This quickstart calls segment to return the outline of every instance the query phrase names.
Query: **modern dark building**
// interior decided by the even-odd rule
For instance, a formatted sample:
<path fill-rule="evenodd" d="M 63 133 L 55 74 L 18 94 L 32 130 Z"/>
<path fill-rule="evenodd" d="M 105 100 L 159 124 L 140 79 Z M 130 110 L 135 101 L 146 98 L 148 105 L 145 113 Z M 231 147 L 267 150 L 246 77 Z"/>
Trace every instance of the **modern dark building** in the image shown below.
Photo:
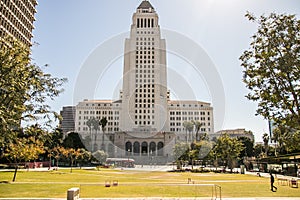
<path fill-rule="evenodd" d="M 60 112 L 61 117 L 62 115 L 62 120 L 60 120 L 60 128 L 61 128 L 63 133 L 66 134 L 69 132 L 75 131 L 75 107 L 73 106 L 64 106 Z"/>

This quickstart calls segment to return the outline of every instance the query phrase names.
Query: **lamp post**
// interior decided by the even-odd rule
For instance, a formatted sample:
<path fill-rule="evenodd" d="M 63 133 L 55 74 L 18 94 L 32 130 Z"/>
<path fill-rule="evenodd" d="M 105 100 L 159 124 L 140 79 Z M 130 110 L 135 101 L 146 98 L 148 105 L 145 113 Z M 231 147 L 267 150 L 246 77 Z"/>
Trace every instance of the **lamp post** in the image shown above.
<path fill-rule="evenodd" d="M 154 151 L 150 150 L 150 165 L 154 164 L 153 163 L 153 152 Z"/>
<path fill-rule="evenodd" d="M 51 169 L 51 158 L 52 152 L 50 152 L 50 156 L 49 169 Z"/>
<path fill-rule="evenodd" d="M 129 161 L 130 152 L 131 152 L 129 148 L 128 148 L 127 152 L 128 150 L 128 163 Z"/>

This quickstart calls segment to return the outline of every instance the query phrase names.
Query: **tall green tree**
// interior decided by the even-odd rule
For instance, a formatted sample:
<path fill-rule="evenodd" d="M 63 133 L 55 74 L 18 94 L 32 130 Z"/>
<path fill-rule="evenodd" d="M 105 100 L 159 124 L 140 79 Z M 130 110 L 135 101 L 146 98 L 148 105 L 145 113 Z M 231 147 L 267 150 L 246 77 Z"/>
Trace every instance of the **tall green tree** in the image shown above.
<path fill-rule="evenodd" d="M 257 114 L 261 115 L 267 119 L 275 121 L 279 124 L 283 124 L 299 130 L 300 124 L 300 58 L 300 22 L 295 15 L 278 14 L 272 13 L 267 16 L 256 17 L 248 12 L 246 16 L 250 21 L 255 23 L 259 26 L 257 32 L 252 36 L 252 40 L 250 44 L 250 48 L 244 52 L 240 58 L 244 69 L 243 76 L 243 80 L 250 92 L 247 96 L 249 100 L 258 102 Z"/>
<path fill-rule="evenodd" d="M 79 134 L 75 132 L 72 132 L 68 134 L 63 141 L 63 142 L 62 146 L 66 148 L 70 148 L 77 149 L 85 148 L 83 142 L 82 144 L 82 139 L 80 135 L 81 134 Z"/>
<path fill-rule="evenodd" d="M 93 140 L 92 130 L 93 124 L 93 118 L 89 118 L 86 122 L 87 127 L 88 126 L 90 133 L 90 149 L 92 153 L 94 151 Z"/>
<path fill-rule="evenodd" d="M 52 131 L 51 132 L 50 134 L 49 132 L 49 139 L 46 140 L 44 146 L 45 144 L 45 148 L 50 151 L 50 150 L 56 148 L 54 147 L 61 146 L 63 142 L 64 133 L 63 135 L 62 129 L 61 129 L 57 127 Z"/>
<path fill-rule="evenodd" d="M 180 143 L 176 143 L 173 150 L 174 159 L 175 159 L 177 164 L 177 168 L 182 168 L 182 165 L 184 162 L 189 160 L 189 156 L 190 146 L 188 143 L 182 142 Z"/>
<path fill-rule="evenodd" d="M 255 145 L 254 148 L 254 155 L 256 158 L 260 158 L 264 157 L 264 145 L 261 143 L 259 143 Z"/>
<path fill-rule="evenodd" d="M 97 160 L 99 163 L 104 164 L 108 156 L 108 155 L 105 151 L 101 150 L 98 150 L 96 151 L 92 154 L 93 158 Z"/>
<path fill-rule="evenodd" d="M 33 161 L 38 158 L 39 155 L 45 152 L 44 148 L 44 144 L 43 137 L 36 137 L 35 132 L 39 132 L 43 130 L 41 129 L 34 129 L 35 126 L 28 128 L 24 130 L 23 136 L 20 136 L 15 138 L 8 144 L 7 145 L 5 149 L 4 156 L 9 160 L 15 164 L 15 172 L 13 177 L 13 181 L 15 181 L 19 164 L 20 162 L 24 162 Z"/>
<path fill-rule="evenodd" d="M 229 167 L 231 170 L 231 172 L 234 167 L 235 163 L 239 157 L 240 154 L 244 149 L 243 143 L 236 138 L 231 138 L 226 134 L 223 135 L 217 139 L 216 144 L 213 149 L 212 151 L 215 158 L 220 159 L 223 163 L 225 167 Z"/>
<path fill-rule="evenodd" d="M 244 151 L 241 152 L 240 157 L 250 157 L 254 156 L 254 141 L 251 139 L 247 137 L 239 137 L 238 140 L 242 142 L 244 147 L 245 147 Z"/>
<path fill-rule="evenodd" d="M 288 127 L 279 125 L 273 131 L 273 135 L 272 139 L 273 139 L 276 145 L 275 148 L 276 153 L 283 154 L 289 153 L 293 153 L 300 152 L 300 145 L 299 147 L 300 139 L 300 130 L 292 130 L 289 128 Z"/>
<path fill-rule="evenodd" d="M 81 154 L 80 151 L 82 150 L 78 149 L 76 150 L 72 148 L 61 148 L 62 154 L 66 159 L 70 161 L 70 167 L 71 165 L 70 172 L 71 174 L 73 170 L 73 168 L 74 162 L 75 162 L 77 158 L 79 158 Z"/>
<path fill-rule="evenodd" d="M 79 154 L 77 158 L 77 163 L 80 164 L 80 168 L 83 164 L 88 163 L 91 161 L 92 156 L 91 152 L 90 152 L 85 149 L 81 148 L 81 149 L 76 150 L 79 151 Z"/>
<path fill-rule="evenodd" d="M 30 52 L 30 48 L 10 37 L 0 38 L 0 122 L 0 146 L 5 147 L 11 144 L 21 131 L 21 124 L 35 124 L 42 121 L 43 125 L 48 126 L 52 125 L 53 120 L 60 116 L 57 113 L 53 111 L 46 101 L 53 100 L 63 91 L 62 86 L 66 79 L 56 78 L 46 73 L 39 67 L 31 63 Z"/>
<path fill-rule="evenodd" d="M 194 127 L 195 125 L 196 137 L 196 141 L 200 141 L 200 138 L 199 133 L 201 126 L 202 128 L 202 123 L 199 121 L 193 121 Z"/>
<path fill-rule="evenodd" d="M 63 156 L 63 154 L 65 150 L 65 148 L 61 146 L 58 146 L 54 147 L 51 151 L 51 157 L 55 158 L 56 162 L 56 166 L 58 170 L 59 162 L 59 161 Z"/>
<path fill-rule="evenodd" d="M 213 143 L 206 140 L 202 140 L 204 141 L 196 142 L 191 144 L 191 149 L 189 153 L 189 156 L 192 162 L 192 165 L 195 160 L 202 160 L 202 161 L 208 158 L 209 154 L 213 147 Z"/>
<path fill-rule="evenodd" d="M 270 139 L 267 133 L 264 133 L 262 137 L 264 145 L 265 152 L 265 156 L 268 156 L 269 143 L 269 139 Z"/>
<path fill-rule="evenodd" d="M 99 124 L 101 127 L 103 133 L 102 134 L 102 144 L 101 149 L 104 150 L 104 140 L 105 136 L 104 138 L 105 134 L 105 129 L 108 122 L 106 117 L 105 117 L 101 118 L 101 119 L 99 123 Z"/>
<path fill-rule="evenodd" d="M 189 121 L 184 121 L 183 124 L 184 129 L 185 127 L 186 133 L 186 142 L 191 141 L 191 135 L 194 127 L 193 122 Z M 189 132 L 189 136 L 188 134 Z"/>
<path fill-rule="evenodd" d="M 100 123 L 99 120 L 98 120 L 95 118 L 93 118 L 92 122 L 93 128 L 95 132 L 94 139 L 94 148 L 97 149 L 98 149 L 97 141 L 97 137 L 98 131 L 100 127 Z"/>

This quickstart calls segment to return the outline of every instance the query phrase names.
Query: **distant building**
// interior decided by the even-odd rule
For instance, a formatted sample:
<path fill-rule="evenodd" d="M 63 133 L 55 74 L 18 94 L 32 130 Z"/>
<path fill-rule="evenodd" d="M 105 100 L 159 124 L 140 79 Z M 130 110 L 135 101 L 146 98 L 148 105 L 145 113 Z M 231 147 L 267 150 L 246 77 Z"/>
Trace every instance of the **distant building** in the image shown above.
<path fill-rule="evenodd" d="M 99 121 L 103 118 L 106 117 L 108 122 L 106 126 L 106 131 L 112 133 L 110 132 L 115 132 L 119 131 L 120 117 L 121 103 L 120 101 L 104 100 L 87 100 L 87 99 L 83 101 L 78 103 L 75 108 L 76 108 L 76 117 L 75 130 L 79 133 L 84 137 L 88 136 L 89 135 L 91 130 L 90 129 L 87 125 L 87 120 L 93 118 L 94 118 Z"/>
<path fill-rule="evenodd" d="M 214 134 L 213 133 L 214 137 L 218 137 L 222 135 L 227 134 L 229 137 L 234 138 L 246 137 L 252 140 L 253 142 L 254 140 L 254 136 L 252 132 L 250 131 L 246 131 L 245 129 L 239 128 L 241 129 L 237 129 L 223 130 L 219 131 Z"/>
<path fill-rule="evenodd" d="M 199 134 L 201 135 L 205 134 L 210 135 L 214 133 L 214 126 L 213 109 L 209 103 L 199 101 L 183 100 L 171 101 L 171 99 L 168 103 L 168 108 L 170 125 L 170 129 L 169 131 L 177 133 L 177 141 L 192 141 L 195 139 L 195 135 L 190 137 L 185 134 L 188 130 L 186 130 L 184 126 L 184 122 L 193 122 L 197 121 L 201 123 L 201 128 L 200 126 Z M 195 132 L 195 126 L 192 131 Z"/>
<path fill-rule="evenodd" d="M 75 131 L 75 106 L 64 106 L 60 112 L 61 117 L 62 115 L 62 120 L 60 122 L 60 128 L 61 128 L 63 133 L 66 134 L 69 132 L 71 132 Z"/>
<path fill-rule="evenodd" d="M 34 28 L 33 22 L 36 20 L 34 16 L 36 12 L 37 0 L 0 0 L 0 37 L 3 37 L 7 35 L 10 35 L 22 42 L 27 46 L 31 46 L 31 40 L 33 36 L 32 32 Z"/>

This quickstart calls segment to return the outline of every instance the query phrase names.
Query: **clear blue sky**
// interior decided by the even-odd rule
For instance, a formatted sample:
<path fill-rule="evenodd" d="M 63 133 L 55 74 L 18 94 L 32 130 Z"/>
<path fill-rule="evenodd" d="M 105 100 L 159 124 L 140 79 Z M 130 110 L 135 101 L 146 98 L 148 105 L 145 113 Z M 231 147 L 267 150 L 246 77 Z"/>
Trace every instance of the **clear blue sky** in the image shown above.
<path fill-rule="evenodd" d="M 250 37 L 256 32 L 257 26 L 247 20 L 244 16 L 247 11 L 253 13 L 257 16 L 274 12 L 279 13 L 296 14 L 299 19 L 300 5 L 299 0 L 178 0 L 150 0 L 160 17 L 159 22 L 162 29 L 175 31 L 189 38 L 200 46 L 207 54 L 214 64 L 221 78 L 224 87 L 225 99 L 219 99 L 225 102 L 225 115 L 224 122 L 215 130 L 224 129 L 245 128 L 254 132 L 256 141 L 261 141 L 262 134 L 268 131 L 267 122 L 260 117 L 255 116 L 256 104 L 248 101 L 244 96 L 248 93 L 242 81 L 242 69 L 238 59 L 242 52 L 248 48 L 251 41 Z M 65 77 L 69 80 L 65 87 L 65 92 L 54 102 L 49 103 L 58 112 L 64 105 L 75 105 L 79 102 L 74 101 L 74 89 L 77 77 L 83 64 L 92 52 L 101 44 L 119 34 L 129 31 L 132 20 L 132 15 L 142 0 L 42 0 L 37 7 L 37 11 L 33 41 L 40 44 L 34 47 L 32 57 L 39 66 L 50 64 L 45 70 L 57 77 Z M 116 85 L 122 74 L 122 58 L 116 58 L 109 74 L 99 82 L 98 90 L 93 98 L 102 99 L 111 99 L 115 95 Z M 193 73 L 188 71 L 189 64 L 169 54 L 167 63 L 179 73 L 185 74 L 186 79 L 193 78 Z M 205 81 L 200 80 L 201 83 L 189 82 L 194 89 L 196 99 L 211 102 L 210 92 L 205 86 Z M 173 85 L 173 79 L 169 78 L 169 84 Z M 120 43 L 121 47 L 123 48 L 124 43 Z"/>

